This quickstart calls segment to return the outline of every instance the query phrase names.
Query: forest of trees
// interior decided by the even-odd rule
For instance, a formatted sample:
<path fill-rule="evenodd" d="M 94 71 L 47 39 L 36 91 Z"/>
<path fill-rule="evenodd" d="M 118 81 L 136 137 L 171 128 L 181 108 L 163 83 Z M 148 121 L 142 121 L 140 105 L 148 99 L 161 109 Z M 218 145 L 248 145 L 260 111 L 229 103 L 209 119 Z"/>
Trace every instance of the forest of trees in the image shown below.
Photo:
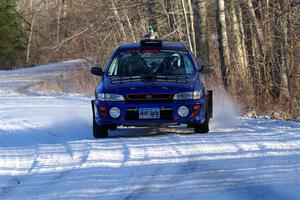
<path fill-rule="evenodd" d="M 90 59 L 103 66 L 111 52 L 121 43 L 138 41 L 147 31 L 150 24 L 154 27 L 161 38 L 171 41 L 181 41 L 187 44 L 195 56 L 203 61 L 214 65 L 215 72 L 211 79 L 220 86 L 224 87 L 241 105 L 245 109 L 256 110 L 262 112 L 275 108 L 290 113 L 299 113 L 300 105 L 300 64 L 300 0 L 91 0 L 87 1 L 81 0 L 0 0 L 0 67 L 5 68 L 12 68 L 79 58 Z"/>

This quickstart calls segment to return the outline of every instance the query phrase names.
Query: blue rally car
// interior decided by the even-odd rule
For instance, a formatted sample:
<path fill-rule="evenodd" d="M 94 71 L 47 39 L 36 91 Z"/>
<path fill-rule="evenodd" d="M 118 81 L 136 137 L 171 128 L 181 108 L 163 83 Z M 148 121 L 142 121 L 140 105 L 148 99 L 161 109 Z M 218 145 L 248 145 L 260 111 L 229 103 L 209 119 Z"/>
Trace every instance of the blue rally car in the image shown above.
<path fill-rule="evenodd" d="M 95 100 L 92 100 L 93 120 L 93 134 L 95 138 L 104 138 L 108 136 L 108 130 L 115 130 L 119 125 L 128 126 L 154 126 L 158 127 L 164 125 L 187 124 L 188 127 L 193 128 L 195 133 L 207 133 L 209 130 L 209 121 L 212 116 L 212 91 L 207 91 L 202 80 L 204 74 L 210 73 L 213 68 L 209 65 L 198 65 L 189 49 L 181 43 L 170 42 L 166 42 L 156 39 L 144 39 L 138 43 L 124 44 L 117 48 L 112 55 L 106 67 L 105 71 L 98 67 L 93 67 L 90 72 L 95 75 L 102 76 L 102 80 L 96 89 L 95 94 Z"/>

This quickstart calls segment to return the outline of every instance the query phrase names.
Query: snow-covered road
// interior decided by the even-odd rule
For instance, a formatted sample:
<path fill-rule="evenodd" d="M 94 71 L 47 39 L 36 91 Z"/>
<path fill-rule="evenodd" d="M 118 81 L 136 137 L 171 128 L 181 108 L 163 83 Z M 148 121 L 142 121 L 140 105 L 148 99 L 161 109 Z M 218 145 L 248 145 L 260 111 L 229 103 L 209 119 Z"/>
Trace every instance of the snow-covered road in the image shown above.
<path fill-rule="evenodd" d="M 300 199 L 300 123 L 257 119 L 237 118 L 234 123 L 229 123 L 232 113 L 226 111 L 226 105 L 215 114 L 216 117 L 211 124 L 211 132 L 205 135 L 197 134 L 192 134 L 192 129 L 178 128 L 159 128 L 155 129 L 139 128 L 123 128 L 109 133 L 110 137 L 102 140 L 95 140 L 92 136 L 90 102 L 89 98 L 77 95 L 43 95 L 36 93 L 26 93 L 19 88 L 27 88 L 34 81 L 34 77 L 43 77 L 39 75 L 16 73 L 0 72 L 0 199 L 31 199 L 39 200 L 46 199 L 119 199 L 215 199 L 226 200 L 230 199 L 243 200 L 248 199 L 293 200 Z"/>

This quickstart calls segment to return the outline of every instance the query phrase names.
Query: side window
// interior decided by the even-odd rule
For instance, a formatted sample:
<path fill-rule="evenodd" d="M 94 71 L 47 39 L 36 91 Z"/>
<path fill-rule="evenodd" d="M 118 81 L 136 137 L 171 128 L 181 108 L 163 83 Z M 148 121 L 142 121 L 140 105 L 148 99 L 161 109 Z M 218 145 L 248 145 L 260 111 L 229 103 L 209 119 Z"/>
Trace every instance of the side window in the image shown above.
<path fill-rule="evenodd" d="M 108 75 L 117 75 L 118 67 L 118 59 L 119 58 L 115 57 L 112 62 L 110 66 L 108 71 Z"/>
<path fill-rule="evenodd" d="M 195 69 L 194 68 L 193 63 L 192 65 L 191 61 L 187 55 L 184 55 L 183 58 L 184 63 L 184 67 L 186 74 L 194 74 Z"/>

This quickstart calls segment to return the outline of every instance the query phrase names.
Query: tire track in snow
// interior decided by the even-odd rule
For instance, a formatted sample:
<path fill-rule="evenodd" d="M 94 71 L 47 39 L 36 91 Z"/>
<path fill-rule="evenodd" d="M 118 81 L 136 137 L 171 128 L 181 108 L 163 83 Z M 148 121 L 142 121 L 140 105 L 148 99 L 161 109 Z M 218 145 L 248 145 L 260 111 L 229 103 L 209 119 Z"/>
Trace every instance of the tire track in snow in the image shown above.
<path fill-rule="evenodd" d="M 5 197 L 9 195 L 14 189 L 15 188 L 19 185 L 21 184 L 21 179 L 17 177 L 18 178 L 13 178 L 9 181 L 8 186 L 2 187 L 0 191 L 0 197 L 4 198 Z"/>
<path fill-rule="evenodd" d="M 158 165 L 153 169 L 151 169 L 151 171 L 147 176 L 147 178 L 142 179 L 142 181 L 138 179 L 135 183 L 130 184 L 137 185 L 135 189 L 130 192 L 124 199 L 125 200 L 129 200 L 142 199 L 142 197 L 156 188 L 155 184 L 157 181 L 157 175 L 158 175 L 162 174 L 164 170 L 166 170 L 163 166 L 159 165 Z M 160 142 L 163 143 L 180 143 L 182 142 L 181 137 L 179 137 L 174 133 L 173 135 L 169 134 L 171 135 L 164 137 L 158 136 L 156 136 L 161 138 Z M 172 145 L 168 151 L 170 151 L 171 149 L 172 154 L 173 154 L 180 157 L 182 154 L 180 150 L 176 145 Z M 144 155 L 144 160 L 142 161 L 151 161 L 152 158 L 149 155 L 145 148 L 143 150 L 147 152 Z M 162 129 L 156 129 L 158 135 L 164 135 L 169 132 L 167 131 L 165 130 L 167 129 L 160 130 Z"/>
<path fill-rule="evenodd" d="M 83 150 L 81 150 L 81 156 L 79 156 L 80 158 L 77 162 L 75 156 L 73 148 L 71 147 L 69 143 L 62 142 L 61 144 L 63 145 L 66 150 L 66 151 L 70 157 L 70 160 L 75 160 L 74 162 L 68 164 L 71 164 L 71 167 L 68 169 L 63 170 L 53 177 L 52 178 L 52 179 L 48 181 L 48 187 L 46 188 L 47 190 L 54 187 L 58 184 L 61 183 L 61 180 L 66 178 L 68 176 L 76 169 L 80 169 L 87 161 L 89 157 L 89 154 L 92 149 L 92 145 L 89 143 L 85 143 L 84 146 Z"/>
<path fill-rule="evenodd" d="M 40 170 L 46 169 L 51 162 L 44 159 L 49 155 L 53 153 L 51 152 L 45 154 L 44 150 L 41 150 L 42 146 L 38 145 L 41 141 L 34 139 L 36 140 L 37 146 L 34 146 L 32 162 L 31 166 L 28 169 L 26 175 L 17 176 L 12 178 L 8 180 L 8 184 L 0 189 L 0 197 L 7 197 L 12 195 L 10 194 L 18 193 L 18 187 L 24 187 L 38 177 L 44 172 L 40 172 Z M 73 166 L 69 169 L 65 169 L 60 172 L 58 172 L 51 177 L 51 176 L 48 177 L 46 187 L 43 187 L 46 191 L 54 187 L 58 184 L 69 175 L 76 169 L 80 169 L 82 165 L 86 163 L 88 159 L 90 150 L 92 149 L 91 143 L 78 143 L 85 146 L 82 150 L 81 148 L 79 153 L 83 155 L 74 158 L 74 151 L 70 144 L 66 142 L 62 137 L 57 135 L 50 132 L 46 133 L 56 140 L 55 141 L 54 144 L 59 144 L 63 146 L 65 150 L 64 152 L 70 156 L 68 160 L 75 161 L 70 163 Z M 57 163 L 58 164 L 53 164 L 53 167 L 61 165 Z M 19 163 L 21 162 L 16 162 Z M 17 170 L 17 165 L 16 168 Z"/>
<path fill-rule="evenodd" d="M 67 162 L 70 166 L 70 168 L 66 169 L 62 169 L 62 171 L 51 172 L 51 174 L 47 175 L 46 179 L 43 178 L 43 174 L 44 172 L 39 173 L 38 171 L 45 169 L 48 166 L 49 162 L 45 163 L 46 162 L 36 162 L 41 164 L 35 166 L 32 171 L 31 175 L 26 177 L 27 178 L 22 181 L 23 185 L 25 185 L 33 181 L 36 179 L 38 179 L 42 178 L 43 180 L 42 191 L 35 193 L 34 192 L 32 196 L 34 196 L 38 199 L 44 196 L 44 192 L 43 191 L 47 191 L 48 195 L 49 194 L 56 191 L 58 187 L 59 188 L 64 186 L 63 185 L 66 181 L 67 177 L 71 177 L 74 170 L 79 169 L 86 163 L 89 157 L 90 152 L 92 149 L 92 145 L 89 143 L 78 143 L 81 147 L 83 144 L 83 148 L 79 150 L 77 148 L 76 152 L 77 150 L 77 153 L 73 152 L 75 151 L 72 146 L 74 144 L 76 149 L 76 144 L 63 143 L 63 148 L 64 146 L 65 152 L 69 154 L 69 159 L 67 159 L 73 162 L 69 163 Z M 54 167 L 63 165 L 63 163 L 54 163 L 53 166 Z M 37 156 L 37 161 L 40 157 L 41 160 L 45 154 L 40 154 L 38 158 Z"/>
<path fill-rule="evenodd" d="M 23 185 L 27 178 L 24 177 L 27 175 L 15 175 L 11 173 L 12 178 L 9 178 L 7 186 L 5 186 L 1 188 L 0 197 L 4 195 L 7 196 L 8 196 L 13 193 L 14 193 L 17 188 L 18 187 L 22 185 Z M 37 160 L 38 156 L 38 152 L 36 148 L 34 148 L 33 153 L 34 156 L 33 161 L 28 170 L 27 171 L 27 173 L 30 173 L 38 164 Z M 17 172 L 18 174 L 18 169 L 23 168 L 25 168 L 24 167 L 21 161 L 17 161 L 14 163 L 16 163 L 13 170 Z M 38 141 L 36 138 L 32 138 L 32 141 L 35 141 L 35 143 L 38 143 Z M 25 120 L 30 126 L 32 123 L 30 121 L 26 120 Z M 35 130 L 31 128 L 30 128 L 30 130 Z M 21 169 L 24 171 L 26 171 L 25 169 Z M 20 159 L 18 156 L 17 160 Z M 22 166 L 20 167 L 19 165 L 21 164 Z M 17 149 L 16 152 L 17 154 Z"/>
<path fill-rule="evenodd" d="M 147 194 L 146 193 L 151 191 L 152 187 L 153 177 L 154 179 L 157 174 L 161 174 L 160 173 L 162 169 L 160 167 L 156 167 L 147 178 L 148 179 L 143 179 L 142 181 L 138 181 L 139 185 L 124 198 L 124 200 L 130 200 L 141 199 L 143 195 Z"/>
<path fill-rule="evenodd" d="M 35 147 L 34 153 L 35 151 L 34 155 L 35 155 L 32 163 L 31 166 L 28 171 L 28 174 L 31 174 L 33 170 L 37 167 L 39 163 L 38 158 L 39 153 L 37 149 L 39 147 Z"/>

